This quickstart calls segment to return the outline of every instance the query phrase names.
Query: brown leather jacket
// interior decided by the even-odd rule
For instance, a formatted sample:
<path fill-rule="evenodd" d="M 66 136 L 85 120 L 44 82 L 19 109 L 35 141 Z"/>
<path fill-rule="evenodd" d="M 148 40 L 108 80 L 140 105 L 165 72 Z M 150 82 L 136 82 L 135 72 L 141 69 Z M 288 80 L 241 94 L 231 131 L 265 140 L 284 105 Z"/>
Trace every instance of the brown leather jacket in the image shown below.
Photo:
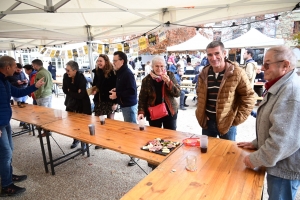
<path fill-rule="evenodd" d="M 142 81 L 141 89 L 140 91 L 138 105 L 138 114 L 144 114 L 144 116 L 149 116 L 148 107 L 153 106 L 155 106 L 156 95 L 152 81 L 152 77 L 148 74 Z M 174 116 L 178 111 L 178 104 L 175 98 L 173 97 L 179 97 L 180 95 L 180 87 L 176 80 L 174 75 L 173 73 L 168 71 L 167 73 L 170 78 L 170 82 L 168 87 L 165 83 L 164 88 L 164 94 L 165 102 L 170 111 L 172 116 Z"/>
<path fill-rule="evenodd" d="M 253 108 L 255 103 L 255 99 L 254 92 L 251 86 L 248 78 L 244 70 L 237 65 L 230 61 L 226 60 L 225 68 L 225 72 L 219 89 L 216 106 L 216 118 L 218 130 L 221 134 L 226 134 L 231 126 L 236 126 L 244 122 L 250 114 Z M 207 128 L 206 104 L 207 98 L 207 81 L 208 71 L 211 65 L 204 67 L 202 71 L 199 76 L 197 92 L 198 100 L 197 108 L 195 112 L 198 122 L 201 127 L 205 129 Z"/>

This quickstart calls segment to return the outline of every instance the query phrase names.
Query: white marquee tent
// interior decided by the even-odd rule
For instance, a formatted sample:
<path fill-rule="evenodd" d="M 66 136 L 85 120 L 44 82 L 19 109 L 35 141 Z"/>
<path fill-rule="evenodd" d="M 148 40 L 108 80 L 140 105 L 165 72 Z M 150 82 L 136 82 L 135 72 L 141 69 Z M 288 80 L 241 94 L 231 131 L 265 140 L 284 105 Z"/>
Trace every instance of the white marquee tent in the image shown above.
<path fill-rule="evenodd" d="M 279 39 L 271 38 L 263 34 L 259 31 L 256 29 L 253 28 L 248 31 L 248 32 L 237 38 L 229 41 L 225 42 L 224 43 L 225 48 L 248 48 L 246 47 L 253 48 L 262 48 L 275 46 L 284 44 L 284 40 L 283 39 Z"/>
<path fill-rule="evenodd" d="M 169 21 L 174 24 L 189 25 L 198 25 L 207 23 L 258 15 L 292 10 L 298 2 L 298 0 L 249 0 L 245 1 L 237 0 L 203 0 L 199 1 L 193 0 L 150 0 L 87 0 L 0 0 L 0 49 L 8 50 L 12 49 L 31 48 L 40 45 L 52 46 L 56 44 L 73 43 L 96 40 L 101 40 L 109 38 L 124 37 L 133 34 L 142 34 L 152 29 Z M 170 28 L 174 28 L 177 26 L 171 25 Z"/>
<path fill-rule="evenodd" d="M 169 47 L 167 47 L 167 51 L 180 51 L 197 50 L 202 50 L 206 49 L 207 45 L 212 41 L 201 35 L 197 32 L 195 36 L 192 38 L 180 44 Z"/>

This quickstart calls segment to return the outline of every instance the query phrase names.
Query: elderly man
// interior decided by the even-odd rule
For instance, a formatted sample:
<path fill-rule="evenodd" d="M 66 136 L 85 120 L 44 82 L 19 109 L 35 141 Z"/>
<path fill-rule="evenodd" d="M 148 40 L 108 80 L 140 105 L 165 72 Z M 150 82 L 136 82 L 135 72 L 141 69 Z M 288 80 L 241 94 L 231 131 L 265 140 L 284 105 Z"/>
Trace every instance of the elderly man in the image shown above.
<path fill-rule="evenodd" d="M 11 96 L 17 97 L 21 97 L 27 95 L 36 90 L 44 84 L 42 77 L 36 84 L 23 89 L 13 86 L 8 82 L 7 77 L 13 75 L 16 70 L 17 66 L 15 61 L 12 57 L 6 56 L 2 56 L 0 59 L 0 96 L 1 94 L 0 103 L 0 164 L 1 186 L 1 191 L 0 196 L 13 196 L 25 192 L 26 189 L 14 185 L 14 182 L 19 182 L 27 179 L 27 175 L 18 176 L 13 174 L 13 170 L 11 164 L 12 161 L 13 143 L 11 132 L 10 120 L 12 115 L 12 112 L 10 104 L 10 100 Z"/>
<path fill-rule="evenodd" d="M 219 41 L 213 41 L 206 47 L 207 56 L 210 64 L 203 68 L 202 72 L 199 74 L 197 91 L 198 101 L 197 108 L 195 112 L 198 121 L 202 129 L 202 134 L 214 137 L 218 136 L 221 138 L 235 141 L 236 133 L 236 126 L 245 121 L 250 114 L 255 103 L 254 92 L 250 84 L 245 71 L 236 64 L 230 61 L 225 58 L 226 54 L 223 43 Z"/>
<path fill-rule="evenodd" d="M 261 166 L 265 166 L 267 171 L 267 182 L 269 198 L 273 200 L 286 199 L 294 199 L 300 184 L 300 139 L 299 135 L 300 121 L 300 80 L 295 69 L 297 62 L 296 58 L 292 50 L 284 46 L 277 46 L 269 49 L 265 55 L 264 62 L 262 69 L 264 72 L 264 78 L 268 81 L 265 85 L 266 89 L 263 100 L 258 109 L 256 125 L 257 134 L 257 138 L 250 142 L 244 142 L 238 143 L 238 146 L 250 149 L 258 150 L 245 157 L 244 162 L 247 167 L 252 168 Z"/>

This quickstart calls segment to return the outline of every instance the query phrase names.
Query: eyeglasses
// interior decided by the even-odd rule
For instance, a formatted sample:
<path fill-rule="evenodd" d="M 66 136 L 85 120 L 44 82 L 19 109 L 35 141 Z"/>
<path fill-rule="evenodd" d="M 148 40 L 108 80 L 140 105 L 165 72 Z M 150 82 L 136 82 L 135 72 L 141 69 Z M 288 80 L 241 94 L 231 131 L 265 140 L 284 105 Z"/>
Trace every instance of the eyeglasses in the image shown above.
<path fill-rule="evenodd" d="M 120 60 L 121 59 L 117 60 L 113 60 L 113 64 L 114 63 Z"/>
<path fill-rule="evenodd" d="M 273 64 L 285 61 L 283 60 L 279 60 L 281 61 L 278 61 L 270 63 L 263 63 L 263 67 L 267 70 L 268 70 L 270 65 Z"/>

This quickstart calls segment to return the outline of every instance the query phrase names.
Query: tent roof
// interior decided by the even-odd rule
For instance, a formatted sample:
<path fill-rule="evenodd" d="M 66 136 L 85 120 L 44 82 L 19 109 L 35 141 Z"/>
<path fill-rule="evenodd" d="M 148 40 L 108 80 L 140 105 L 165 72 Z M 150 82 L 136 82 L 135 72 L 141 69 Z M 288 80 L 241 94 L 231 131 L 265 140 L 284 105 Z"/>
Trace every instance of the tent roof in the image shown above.
<path fill-rule="evenodd" d="M 50 45 L 68 43 L 73 43 L 126 36 L 133 34 L 142 34 L 168 21 L 183 25 L 196 25 L 238 18 L 292 10 L 298 2 L 298 0 L 250 0 L 246 1 L 234 0 L 204 0 L 200 1 L 190 0 L 150 0 L 125 0 L 62 0 L 2 0 L 0 3 L 0 49 L 12 49 L 13 46 L 18 49 L 30 47 L 31 48 L 40 45 Z M 171 24 L 171 28 L 176 27 Z"/>
<path fill-rule="evenodd" d="M 273 46 L 282 45 L 284 44 L 284 40 L 283 39 L 279 39 L 271 38 L 263 34 L 259 31 L 256 29 L 253 28 L 248 31 L 248 32 L 237 38 L 233 40 L 225 42 L 224 43 L 225 48 L 235 48 L 254 47 L 269 47 Z"/>
<path fill-rule="evenodd" d="M 212 41 L 208 39 L 201 35 L 197 32 L 196 31 L 196 35 L 192 38 L 180 44 L 169 47 L 167 47 L 167 51 L 180 51 L 197 50 L 201 50 L 206 49 L 207 45 Z"/>

